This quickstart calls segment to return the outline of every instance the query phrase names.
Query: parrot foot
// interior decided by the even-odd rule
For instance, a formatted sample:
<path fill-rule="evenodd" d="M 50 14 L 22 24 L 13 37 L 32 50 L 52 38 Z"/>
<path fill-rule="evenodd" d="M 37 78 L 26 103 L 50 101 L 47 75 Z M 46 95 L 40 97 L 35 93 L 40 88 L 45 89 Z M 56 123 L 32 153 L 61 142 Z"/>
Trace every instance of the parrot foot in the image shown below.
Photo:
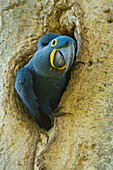
<path fill-rule="evenodd" d="M 73 113 L 61 112 L 52 112 L 50 116 L 50 118 L 59 117 L 67 114 L 71 114 Z"/>
<path fill-rule="evenodd" d="M 76 66 L 79 64 L 84 64 L 85 66 L 85 62 L 81 61 L 74 61 L 74 63 L 72 65 L 71 70 L 74 70 L 75 69 L 75 65 Z"/>
<path fill-rule="evenodd" d="M 85 66 L 85 62 L 81 61 L 74 61 L 73 65 L 71 66 L 75 66 L 79 64 L 84 64 Z"/>
<path fill-rule="evenodd" d="M 60 111 L 63 107 L 64 106 L 60 106 L 56 108 L 52 113 L 56 113 Z"/>

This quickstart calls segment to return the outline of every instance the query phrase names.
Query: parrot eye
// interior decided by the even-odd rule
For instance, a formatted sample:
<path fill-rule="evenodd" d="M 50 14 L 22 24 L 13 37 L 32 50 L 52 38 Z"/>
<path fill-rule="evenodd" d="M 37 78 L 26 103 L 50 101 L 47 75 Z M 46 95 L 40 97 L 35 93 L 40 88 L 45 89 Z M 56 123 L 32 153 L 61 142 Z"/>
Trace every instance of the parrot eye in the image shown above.
<path fill-rule="evenodd" d="M 57 43 L 57 39 L 53 39 L 51 43 L 51 46 L 54 47 L 55 47 Z"/>

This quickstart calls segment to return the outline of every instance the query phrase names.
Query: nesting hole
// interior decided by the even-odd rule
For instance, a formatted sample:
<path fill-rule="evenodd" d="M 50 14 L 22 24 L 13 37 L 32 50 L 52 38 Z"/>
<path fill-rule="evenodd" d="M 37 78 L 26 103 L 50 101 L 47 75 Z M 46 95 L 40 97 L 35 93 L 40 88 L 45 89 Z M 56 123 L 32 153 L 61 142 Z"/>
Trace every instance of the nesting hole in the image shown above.
<path fill-rule="evenodd" d="M 7 84 L 7 86 L 3 87 L 9 90 L 8 96 L 7 94 L 6 99 L 8 101 L 10 109 L 12 112 L 13 116 L 17 116 L 17 120 L 22 119 L 24 120 L 24 117 L 31 119 L 31 115 L 29 111 L 17 93 L 14 87 L 15 85 L 15 79 L 17 70 L 25 66 L 33 56 L 36 50 L 37 46 L 38 39 L 39 39 L 41 35 L 42 35 L 48 32 L 52 32 L 57 33 L 61 35 L 67 35 L 71 37 L 75 40 L 76 44 L 77 47 L 75 52 L 77 57 L 78 53 L 79 54 L 81 43 L 80 31 L 79 26 L 80 26 L 79 21 L 76 14 L 75 13 L 74 8 L 72 11 L 71 6 L 68 10 L 67 8 L 63 9 L 57 8 L 58 11 L 54 12 L 55 13 L 55 17 L 54 16 L 53 20 L 55 19 L 54 25 L 54 27 L 52 22 L 49 23 L 48 27 L 44 27 L 43 23 L 42 26 L 42 30 L 43 30 L 40 36 L 29 37 L 31 38 L 27 39 L 21 43 L 22 45 L 23 46 L 19 47 L 8 64 L 9 67 L 8 68 L 6 72 L 6 76 L 5 83 L 3 84 Z M 21 112 L 21 117 L 20 115 Z"/>
<path fill-rule="evenodd" d="M 15 89 L 15 79 L 17 70 L 23 67 L 28 63 L 30 59 L 34 54 L 36 50 L 36 48 L 38 36 L 34 36 L 24 41 L 20 47 L 19 45 L 16 51 L 12 54 L 12 58 L 10 60 L 7 65 L 7 67 L 4 73 L 4 92 L 5 90 L 4 97 L 4 101 L 5 99 L 4 106 L 4 111 L 11 116 L 16 118 L 17 121 L 22 120 L 20 121 L 25 121 L 25 119 L 28 119 L 28 116 L 31 120 L 31 115 L 27 108 L 17 93 Z"/>

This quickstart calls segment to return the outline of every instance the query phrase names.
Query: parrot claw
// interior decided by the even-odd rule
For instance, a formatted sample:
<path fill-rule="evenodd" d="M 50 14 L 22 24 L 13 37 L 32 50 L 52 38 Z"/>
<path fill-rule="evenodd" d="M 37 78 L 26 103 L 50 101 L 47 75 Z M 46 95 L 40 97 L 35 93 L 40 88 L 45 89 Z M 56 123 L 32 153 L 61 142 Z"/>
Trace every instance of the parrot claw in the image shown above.
<path fill-rule="evenodd" d="M 61 112 L 54 112 L 56 113 L 52 112 L 52 115 L 51 113 L 50 118 L 59 117 L 67 114 L 71 114 L 73 113 Z"/>
<path fill-rule="evenodd" d="M 73 65 L 71 66 L 75 66 L 79 64 L 84 64 L 85 66 L 85 62 L 81 61 L 74 61 Z"/>
<path fill-rule="evenodd" d="M 72 64 L 71 70 L 74 70 L 75 69 L 75 65 L 76 66 L 79 64 L 84 64 L 85 66 L 85 62 L 81 61 L 74 61 L 73 66 Z"/>
<path fill-rule="evenodd" d="M 53 114 L 59 112 L 62 108 L 63 110 L 63 106 L 60 106 L 58 107 L 52 112 Z"/>

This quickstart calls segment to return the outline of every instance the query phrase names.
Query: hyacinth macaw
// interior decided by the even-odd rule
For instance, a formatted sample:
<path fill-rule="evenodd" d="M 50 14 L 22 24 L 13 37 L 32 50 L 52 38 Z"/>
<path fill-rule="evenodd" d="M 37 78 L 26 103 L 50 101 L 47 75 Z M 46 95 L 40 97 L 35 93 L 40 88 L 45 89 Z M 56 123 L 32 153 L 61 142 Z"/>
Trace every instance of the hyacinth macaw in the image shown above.
<path fill-rule="evenodd" d="M 71 68 L 74 63 L 84 63 L 82 62 L 76 62 L 75 59 L 76 42 L 70 37 L 68 36 L 61 36 L 57 34 L 53 33 L 47 33 L 40 38 L 38 42 L 38 49 L 27 65 L 17 71 L 15 83 L 15 88 L 21 98 L 34 117 L 36 121 L 39 125 L 47 130 L 49 130 L 53 125 L 54 117 L 60 116 L 65 114 L 67 113 L 61 112 L 60 111 L 60 107 L 57 108 L 58 105 L 62 95 L 66 88 L 69 78 L 69 74 L 68 74 Z"/>

